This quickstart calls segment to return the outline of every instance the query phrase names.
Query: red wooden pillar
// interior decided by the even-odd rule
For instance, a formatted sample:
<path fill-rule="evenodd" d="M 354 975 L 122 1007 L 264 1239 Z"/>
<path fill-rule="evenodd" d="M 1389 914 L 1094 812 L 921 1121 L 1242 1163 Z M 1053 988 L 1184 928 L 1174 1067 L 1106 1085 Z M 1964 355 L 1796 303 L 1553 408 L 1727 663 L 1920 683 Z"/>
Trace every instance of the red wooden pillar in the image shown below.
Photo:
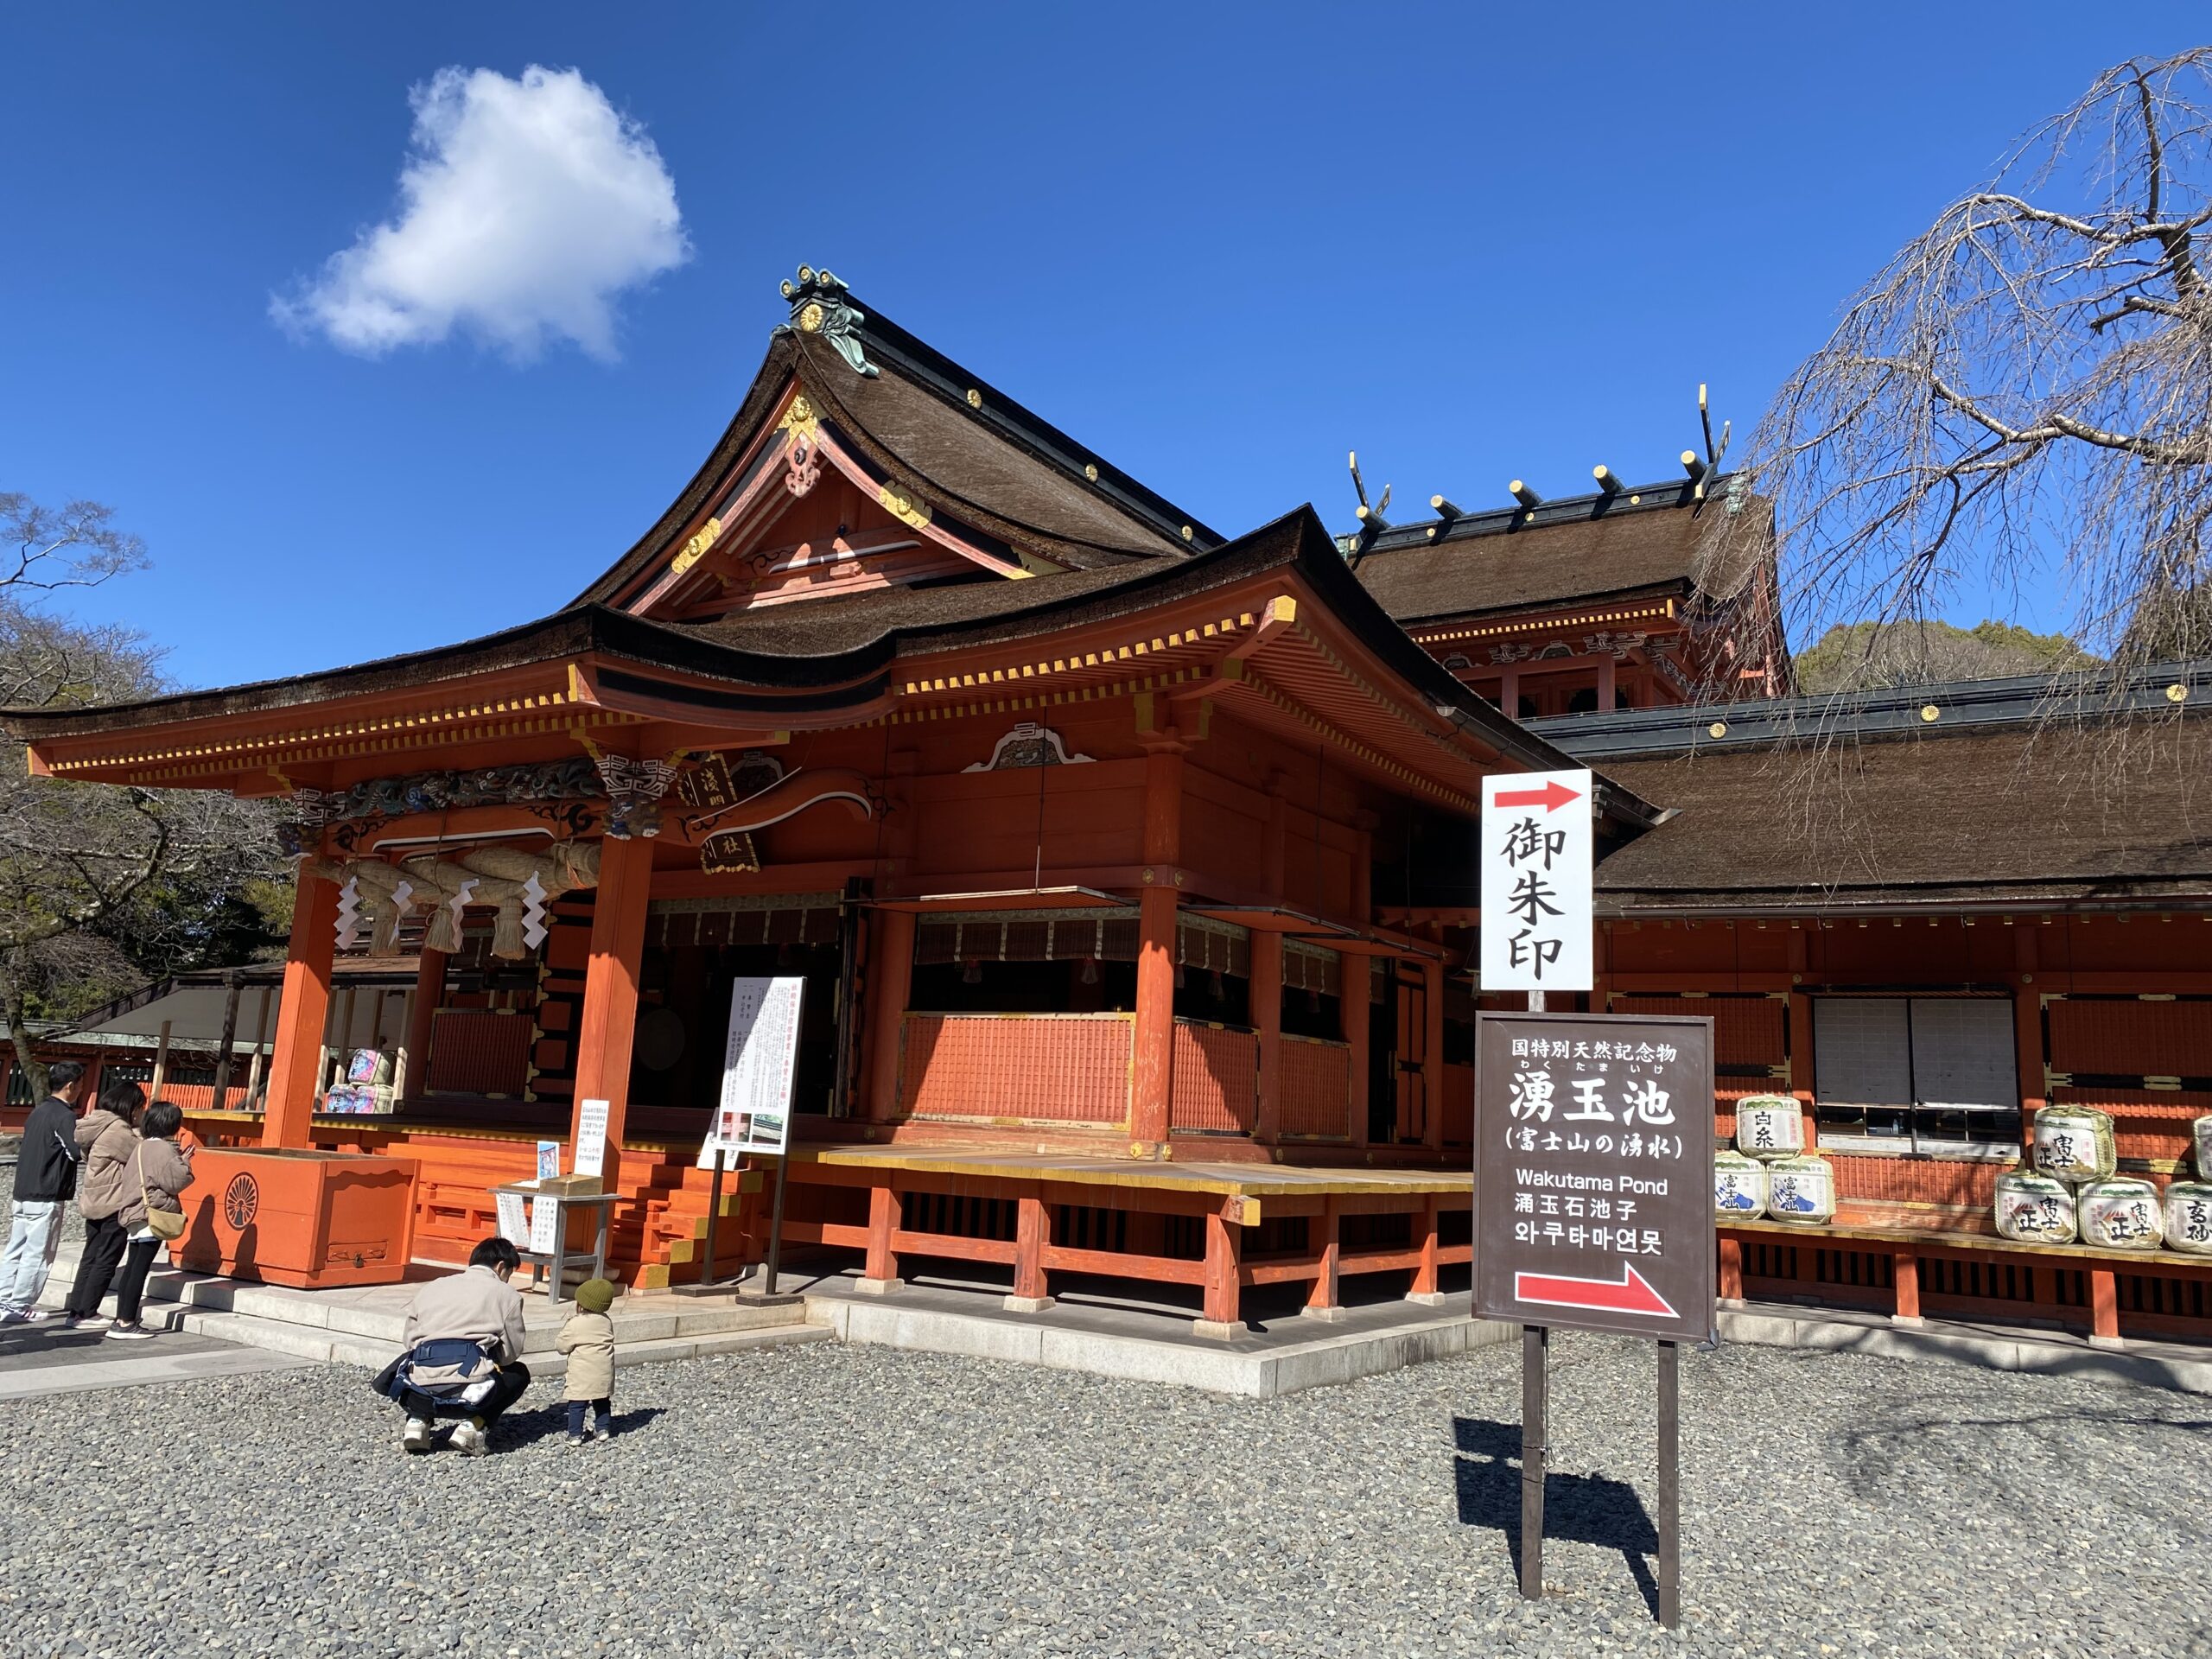
<path fill-rule="evenodd" d="M 1349 1070 L 1345 1131 L 1353 1145 L 1364 1144 L 1368 1138 L 1370 1054 L 1370 958 L 1340 955 L 1340 1019 L 1348 1051 Z"/>
<path fill-rule="evenodd" d="M 1323 1214 L 1316 1218 L 1319 1224 L 1319 1267 L 1303 1311 L 1306 1315 L 1324 1319 L 1341 1319 L 1345 1314 L 1340 1300 L 1340 1247 L 1341 1219 L 1337 1198 L 1325 1198 Z"/>
<path fill-rule="evenodd" d="M 1615 706 L 1617 686 L 1617 662 L 1610 652 L 1600 653 L 1597 667 L 1596 702 L 1598 713 L 1611 712 Z"/>
<path fill-rule="evenodd" d="M 1440 1199 L 1433 1193 L 1427 1196 L 1416 1217 L 1416 1243 L 1420 1255 L 1407 1300 L 1428 1304 L 1440 1304 L 1444 1300 L 1439 1287 L 1440 1254 Z"/>
<path fill-rule="evenodd" d="M 870 957 L 865 1063 L 867 1086 L 863 1111 L 870 1122 L 893 1122 L 899 1116 L 902 1027 L 909 999 L 917 921 L 913 912 L 876 910 L 869 921 L 875 931 Z"/>
<path fill-rule="evenodd" d="M 416 983 L 410 1011 L 405 1042 L 406 1096 L 416 1099 L 426 1092 L 435 1014 L 442 998 L 448 955 L 425 946 L 419 952 Z"/>
<path fill-rule="evenodd" d="M 1199 1334 L 1224 1338 L 1243 1333 L 1240 1314 L 1240 1260 L 1242 1227 L 1217 1211 L 1207 1213 L 1203 1314 L 1193 1328 Z"/>
<path fill-rule="evenodd" d="M 643 837 L 608 838 L 602 840 L 599 884 L 595 893 L 583 1001 L 578 1022 L 575 1090 L 569 1154 L 571 1160 L 584 1102 L 594 1098 L 608 1103 L 603 1186 L 608 1191 L 617 1190 L 637 1014 L 639 985 L 652 865 L 653 841 Z"/>
<path fill-rule="evenodd" d="M 1040 1197 L 1025 1194 L 1018 1198 L 1016 1251 L 1014 1289 L 1004 1303 L 1008 1311 L 1024 1313 L 1039 1312 L 1052 1305 L 1043 1255 L 1050 1244 L 1051 1211 Z"/>
<path fill-rule="evenodd" d="M 1282 934 L 1262 931 L 1251 934 L 1249 989 L 1250 1022 L 1254 1027 L 1257 1051 L 1257 1094 L 1254 1138 L 1262 1144 L 1274 1145 L 1281 1136 L 1282 1046 L 1281 1039 L 1284 942 Z"/>
<path fill-rule="evenodd" d="M 898 1259 L 893 1249 L 893 1234 L 898 1224 L 899 1207 L 898 1196 L 887 1182 L 871 1186 L 869 1192 L 869 1220 L 864 1275 L 857 1287 L 871 1294 L 885 1294 L 899 1288 Z"/>
<path fill-rule="evenodd" d="M 311 1145 L 311 1122 L 322 1064 L 324 1028 L 328 1014 L 339 888 L 337 883 L 310 874 L 302 862 L 298 879 L 260 1144 L 270 1147 L 305 1148 Z"/>
<path fill-rule="evenodd" d="M 1740 1304 L 1744 1300 L 1742 1242 L 1738 1238 L 1723 1235 L 1719 1241 L 1719 1298 L 1725 1303 Z"/>
<path fill-rule="evenodd" d="M 1894 1253 L 1893 1271 L 1896 1305 L 1895 1318 L 1898 1323 L 1915 1325 L 1922 1323 L 1916 1253 L 1909 1249 L 1898 1249 Z"/>
<path fill-rule="evenodd" d="M 1184 747 L 1179 742 L 1155 741 L 1147 752 L 1143 848 L 1150 882 L 1141 893 L 1129 1130 L 1132 1155 L 1153 1157 L 1166 1147 L 1170 1133 L 1173 1083 L 1174 968 L 1177 902 L 1175 863 L 1179 857 Z"/>
<path fill-rule="evenodd" d="M 2108 1267 L 2092 1267 L 2088 1271 L 2092 1318 L 2092 1345 L 2110 1347 L 2120 1345 L 2115 1269 Z"/>
<path fill-rule="evenodd" d="M 1426 1020 L 1423 1071 L 1424 1116 L 1422 1145 L 1432 1151 L 1441 1149 L 1446 1075 L 1445 1063 L 1445 972 L 1441 960 L 1424 963 L 1422 966 Z"/>

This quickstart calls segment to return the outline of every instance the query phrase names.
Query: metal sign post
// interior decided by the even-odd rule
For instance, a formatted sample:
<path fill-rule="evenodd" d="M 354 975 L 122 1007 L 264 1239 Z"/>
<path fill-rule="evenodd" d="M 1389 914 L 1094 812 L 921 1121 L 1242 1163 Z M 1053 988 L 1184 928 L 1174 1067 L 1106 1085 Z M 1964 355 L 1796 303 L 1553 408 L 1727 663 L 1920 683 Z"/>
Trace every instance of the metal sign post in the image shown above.
<path fill-rule="evenodd" d="M 1541 1596 L 1548 1330 L 1559 1327 L 1643 1337 L 1658 1344 L 1660 1618 L 1671 1629 L 1679 1620 L 1679 1343 L 1711 1338 L 1715 1314 L 1713 1235 L 1712 1021 L 1704 1018 L 1594 1015 L 1541 1012 L 1479 1014 L 1477 1042 L 1474 1313 L 1524 1327 L 1522 1594 Z"/>

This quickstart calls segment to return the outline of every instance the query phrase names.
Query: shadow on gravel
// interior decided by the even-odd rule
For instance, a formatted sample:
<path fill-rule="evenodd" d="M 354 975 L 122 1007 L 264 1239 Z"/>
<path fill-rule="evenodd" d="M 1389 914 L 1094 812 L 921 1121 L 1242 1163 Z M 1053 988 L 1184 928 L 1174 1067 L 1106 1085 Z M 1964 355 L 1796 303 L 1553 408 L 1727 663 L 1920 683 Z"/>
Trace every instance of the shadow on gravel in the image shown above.
<path fill-rule="evenodd" d="M 1632 1485 L 1604 1477 L 1548 1472 L 1545 1484 L 1545 1538 L 1619 1550 L 1650 1612 L 1657 1617 L 1658 1598 L 1656 1579 L 1647 1557 L 1655 1556 L 1659 1545 L 1655 1524 Z M 1497 1530 L 1503 1535 L 1516 1582 L 1522 1561 L 1521 1427 L 1484 1420 L 1454 1418 L 1454 1470 L 1459 1516 L 1462 1524 Z"/>
<path fill-rule="evenodd" d="M 495 1431 L 494 1451 L 518 1450 L 550 1438 L 564 1438 L 567 1432 L 566 1402 L 557 1402 L 524 1409 L 512 1409 L 500 1418 Z M 615 1412 L 611 1424 L 617 1438 L 643 1429 L 664 1413 L 664 1408 L 650 1407 Z"/>

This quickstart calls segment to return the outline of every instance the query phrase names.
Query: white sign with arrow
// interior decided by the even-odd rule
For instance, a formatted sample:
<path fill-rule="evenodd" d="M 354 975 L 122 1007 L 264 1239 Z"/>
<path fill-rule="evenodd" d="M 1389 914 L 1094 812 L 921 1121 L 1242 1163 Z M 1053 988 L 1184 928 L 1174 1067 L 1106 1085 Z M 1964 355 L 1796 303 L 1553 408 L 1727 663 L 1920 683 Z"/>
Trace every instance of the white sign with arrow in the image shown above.
<path fill-rule="evenodd" d="M 1592 773 L 1586 770 L 1491 775 L 1484 778 L 1480 825 L 1481 982 L 1483 991 L 1580 991 L 1592 988 Z"/>

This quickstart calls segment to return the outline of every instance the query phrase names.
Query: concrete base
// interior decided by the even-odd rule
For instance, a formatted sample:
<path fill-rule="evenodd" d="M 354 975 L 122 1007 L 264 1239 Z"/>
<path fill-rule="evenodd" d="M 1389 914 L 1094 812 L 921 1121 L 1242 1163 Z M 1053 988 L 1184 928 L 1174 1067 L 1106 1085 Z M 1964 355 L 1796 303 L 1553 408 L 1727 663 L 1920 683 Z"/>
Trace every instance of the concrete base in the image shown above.
<path fill-rule="evenodd" d="M 2105 1378 L 2190 1393 L 2212 1395 L 2212 1349 L 2196 1345 L 2081 1336 L 2056 1331 L 1924 1320 L 1919 1327 L 1902 1326 L 1885 1315 L 1817 1308 L 1755 1304 L 1743 1309 L 1721 1312 L 1718 1323 L 1723 1339 L 1781 1347 L 1866 1354 L 1899 1359 L 1936 1359 L 2008 1371 Z"/>
<path fill-rule="evenodd" d="M 1301 1310 L 1300 1317 L 1325 1323 L 1343 1323 L 1348 1316 L 1347 1310 L 1340 1305 L 1332 1306 L 1307 1306 Z"/>
<path fill-rule="evenodd" d="M 1440 1292 L 1426 1293 L 1409 1293 L 1402 1299 L 1408 1303 L 1421 1306 L 1439 1307 L 1445 1306 L 1447 1300 L 1446 1294 Z"/>
<path fill-rule="evenodd" d="M 887 1296 L 904 1288 L 906 1281 L 901 1278 L 875 1279 L 863 1277 L 850 1281 L 852 1287 L 861 1294 L 874 1296 Z"/>
<path fill-rule="evenodd" d="M 1909 1316 L 1893 1313 L 1891 1317 L 1891 1324 L 1901 1328 L 1914 1329 L 1924 1328 L 1927 1320 L 1922 1316 Z"/>
<path fill-rule="evenodd" d="M 1241 1322 L 1230 1323 L 1212 1321 L 1202 1319 L 1191 1321 L 1190 1329 L 1192 1335 L 1211 1341 L 1231 1341 L 1248 1334 L 1248 1327 Z"/>
<path fill-rule="evenodd" d="M 1025 1314 L 1033 1314 L 1044 1312 L 1056 1306 L 1058 1299 L 1049 1296 L 1032 1298 L 1009 1294 L 1003 1299 L 1001 1305 L 1005 1312 Z"/>

